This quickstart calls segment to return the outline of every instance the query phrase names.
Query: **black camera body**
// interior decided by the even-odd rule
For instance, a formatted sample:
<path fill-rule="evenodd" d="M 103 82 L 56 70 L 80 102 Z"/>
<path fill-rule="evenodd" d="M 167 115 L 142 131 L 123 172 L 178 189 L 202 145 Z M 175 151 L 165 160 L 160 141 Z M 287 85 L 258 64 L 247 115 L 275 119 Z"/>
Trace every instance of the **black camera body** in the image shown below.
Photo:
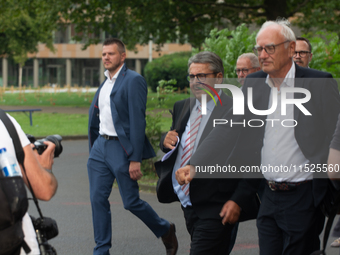
<path fill-rule="evenodd" d="M 47 241 L 57 236 L 59 232 L 58 227 L 56 221 L 48 217 L 38 218 L 37 219 L 31 216 L 30 215 L 35 230 L 39 247 L 41 254 L 42 255 L 57 255 L 57 253 L 54 247 L 50 245 Z"/>
<path fill-rule="evenodd" d="M 35 147 L 34 147 L 40 155 L 44 152 L 47 147 L 48 146 L 44 144 L 44 141 L 49 141 L 55 144 L 55 151 L 54 156 L 55 158 L 59 156 L 62 152 L 63 148 L 61 144 L 62 138 L 61 136 L 56 134 L 54 135 L 50 135 L 45 138 L 38 140 L 36 140 L 34 136 L 27 134 L 27 138 L 29 139 L 31 143 L 33 143 Z"/>

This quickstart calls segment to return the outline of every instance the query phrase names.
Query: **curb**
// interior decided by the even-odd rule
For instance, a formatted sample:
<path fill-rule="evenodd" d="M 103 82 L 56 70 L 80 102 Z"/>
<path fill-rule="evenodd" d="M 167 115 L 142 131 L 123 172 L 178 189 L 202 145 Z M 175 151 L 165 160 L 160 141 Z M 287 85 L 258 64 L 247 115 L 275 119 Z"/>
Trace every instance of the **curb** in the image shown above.
<path fill-rule="evenodd" d="M 64 136 L 62 137 L 64 141 L 65 140 L 88 140 L 88 136 L 86 135 L 78 135 L 74 136 Z"/>
<path fill-rule="evenodd" d="M 142 191 L 148 192 L 151 193 L 156 194 L 156 186 L 152 186 L 144 184 L 138 184 L 139 186 L 139 190 Z"/>
<path fill-rule="evenodd" d="M 71 140 L 88 140 L 88 136 L 86 135 L 76 135 L 74 136 L 62 136 L 62 141 Z M 43 136 L 35 136 L 36 140 L 38 140 L 46 138 L 46 136 L 42 137 Z"/>

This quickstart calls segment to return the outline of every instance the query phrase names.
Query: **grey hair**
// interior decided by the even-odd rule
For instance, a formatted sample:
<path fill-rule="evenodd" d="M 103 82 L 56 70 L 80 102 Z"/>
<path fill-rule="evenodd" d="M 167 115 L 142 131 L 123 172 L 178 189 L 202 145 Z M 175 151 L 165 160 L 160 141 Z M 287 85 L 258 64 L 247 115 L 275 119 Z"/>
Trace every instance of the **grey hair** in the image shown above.
<path fill-rule="evenodd" d="M 266 21 L 262 26 L 258 33 L 257 32 L 256 40 L 257 42 L 258 35 L 266 28 L 270 26 L 277 25 L 281 27 L 281 33 L 284 37 L 287 40 L 296 42 L 296 37 L 294 33 L 290 27 L 290 23 L 287 19 L 283 18 L 281 18 L 274 21 Z M 289 44 L 285 44 L 285 48 L 287 48 Z"/>
<path fill-rule="evenodd" d="M 189 74 L 189 69 L 191 64 L 194 63 L 200 63 L 204 64 L 208 63 L 209 65 L 210 70 L 213 72 L 219 73 L 221 72 L 224 77 L 224 69 L 222 59 L 216 54 L 212 52 L 208 51 L 202 51 L 204 52 L 200 52 L 193 56 L 188 60 L 188 72 Z"/>
<path fill-rule="evenodd" d="M 237 62 L 240 59 L 244 58 L 248 58 L 250 60 L 252 67 L 256 68 L 260 67 L 260 64 L 257 56 L 253 53 L 244 53 L 242 54 L 238 57 Z"/>

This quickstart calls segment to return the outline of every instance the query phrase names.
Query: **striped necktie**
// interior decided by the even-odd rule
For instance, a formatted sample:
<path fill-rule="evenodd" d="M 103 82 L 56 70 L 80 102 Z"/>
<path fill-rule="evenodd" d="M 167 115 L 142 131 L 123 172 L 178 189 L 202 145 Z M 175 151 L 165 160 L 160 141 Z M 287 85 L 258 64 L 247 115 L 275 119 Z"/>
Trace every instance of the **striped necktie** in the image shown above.
<path fill-rule="evenodd" d="M 192 156 L 194 147 L 202 117 L 201 110 L 201 106 L 196 107 L 196 114 L 197 116 L 193 122 L 190 120 L 190 130 L 187 134 L 184 148 L 183 149 L 183 153 L 181 159 L 181 163 L 180 167 L 181 167 L 185 166 Z M 185 184 L 181 186 L 181 188 L 187 197 L 188 194 L 189 196 L 189 184 Z"/>

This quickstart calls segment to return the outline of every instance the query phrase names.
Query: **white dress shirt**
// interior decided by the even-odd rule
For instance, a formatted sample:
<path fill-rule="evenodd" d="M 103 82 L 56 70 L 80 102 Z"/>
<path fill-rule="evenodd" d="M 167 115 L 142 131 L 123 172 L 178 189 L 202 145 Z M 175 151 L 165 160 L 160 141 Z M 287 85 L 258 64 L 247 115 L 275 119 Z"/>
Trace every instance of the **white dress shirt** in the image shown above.
<path fill-rule="evenodd" d="M 295 123 L 289 120 L 294 120 L 294 104 L 287 104 L 287 110 L 286 115 L 281 115 L 281 89 L 287 87 L 294 87 L 295 83 L 294 81 L 295 77 L 295 65 L 293 64 L 282 83 L 279 90 L 274 86 L 272 80 L 267 76 L 266 82 L 271 89 L 269 100 L 268 109 L 272 106 L 272 93 L 277 93 L 277 107 L 275 111 L 267 116 L 267 119 L 275 119 L 275 121 L 267 121 L 265 128 L 264 138 L 261 156 L 261 165 L 265 179 L 278 182 L 299 182 L 313 178 L 311 173 L 306 173 L 300 170 L 305 164 L 310 163 L 303 154 L 295 138 L 294 127 Z M 278 171 L 263 171 L 265 169 L 264 166 L 268 169 L 275 167 Z M 294 93 L 287 93 L 287 98 L 294 99 Z M 281 124 L 284 119 L 288 121 L 284 121 L 284 125 L 290 127 L 285 127 Z"/>
<path fill-rule="evenodd" d="M 104 73 L 104 74 L 107 78 L 100 92 L 98 101 L 99 113 L 99 118 L 100 122 L 99 127 L 99 134 L 102 135 L 117 136 L 117 133 L 115 129 L 112 117 L 111 106 L 111 101 L 110 96 L 116 80 L 123 66 L 122 66 L 114 76 L 110 79 L 109 71 L 107 69 Z"/>

